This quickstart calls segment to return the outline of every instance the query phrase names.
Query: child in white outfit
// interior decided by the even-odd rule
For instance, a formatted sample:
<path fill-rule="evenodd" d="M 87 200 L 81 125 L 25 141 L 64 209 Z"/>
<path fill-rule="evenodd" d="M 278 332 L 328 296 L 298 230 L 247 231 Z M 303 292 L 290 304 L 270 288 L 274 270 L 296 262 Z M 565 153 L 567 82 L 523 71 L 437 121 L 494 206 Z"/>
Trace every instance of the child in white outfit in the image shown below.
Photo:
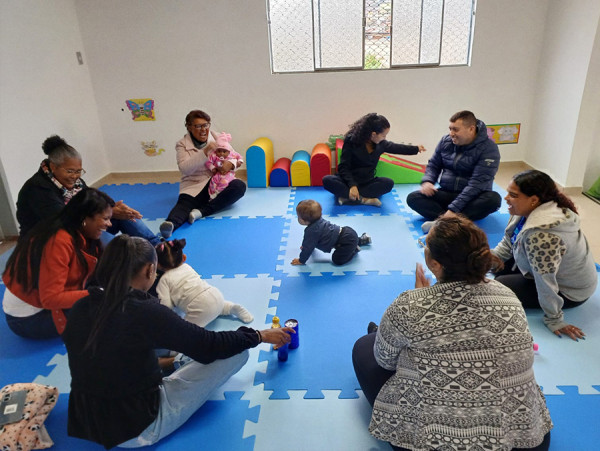
<path fill-rule="evenodd" d="M 233 315 L 245 323 L 253 322 L 253 315 L 241 305 L 226 301 L 220 290 L 204 281 L 196 271 L 189 265 L 185 263 L 186 257 L 182 251 L 186 244 L 186 239 L 176 239 L 156 245 L 156 250 L 158 258 L 158 267 L 164 272 L 156 288 L 158 296 L 162 304 L 170 308 L 176 307 L 185 313 L 184 319 L 199 326 L 204 327 L 220 315 Z"/>

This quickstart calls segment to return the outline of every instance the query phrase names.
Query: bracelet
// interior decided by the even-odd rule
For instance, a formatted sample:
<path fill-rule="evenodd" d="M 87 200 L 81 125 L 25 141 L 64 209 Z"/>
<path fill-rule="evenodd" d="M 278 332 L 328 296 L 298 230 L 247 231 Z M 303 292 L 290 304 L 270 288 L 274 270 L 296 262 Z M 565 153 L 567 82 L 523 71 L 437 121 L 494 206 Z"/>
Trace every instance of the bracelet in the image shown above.
<path fill-rule="evenodd" d="M 259 344 L 263 342 L 262 336 L 259 330 L 255 330 L 256 334 L 257 333 L 259 341 Z"/>

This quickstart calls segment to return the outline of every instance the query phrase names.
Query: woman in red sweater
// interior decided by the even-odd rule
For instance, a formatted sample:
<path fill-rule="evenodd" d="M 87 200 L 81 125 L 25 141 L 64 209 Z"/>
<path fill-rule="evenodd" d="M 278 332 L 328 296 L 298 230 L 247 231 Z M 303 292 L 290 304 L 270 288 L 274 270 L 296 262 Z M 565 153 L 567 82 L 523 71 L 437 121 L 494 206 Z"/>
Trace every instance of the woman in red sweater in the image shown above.
<path fill-rule="evenodd" d="M 100 236 L 111 224 L 110 220 L 114 201 L 107 195 L 93 188 L 88 188 L 81 191 L 57 214 L 40 223 L 28 232 L 25 238 L 19 241 L 7 263 L 3 278 L 6 288 L 3 306 L 9 328 L 16 334 L 24 337 L 41 339 L 57 337 L 62 333 L 66 324 L 65 314 L 77 300 L 87 295 L 88 291 L 84 289 L 85 282 L 94 269 L 101 251 Z"/>

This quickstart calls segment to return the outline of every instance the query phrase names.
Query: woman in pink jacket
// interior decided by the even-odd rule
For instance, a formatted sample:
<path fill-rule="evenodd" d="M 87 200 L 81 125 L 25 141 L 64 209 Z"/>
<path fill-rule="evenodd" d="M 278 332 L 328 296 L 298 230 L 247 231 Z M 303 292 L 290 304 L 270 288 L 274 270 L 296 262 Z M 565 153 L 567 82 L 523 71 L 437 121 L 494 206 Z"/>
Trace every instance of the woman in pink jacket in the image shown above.
<path fill-rule="evenodd" d="M 236 202 L 244 195 L 246 188 L 245 183 L 238 179 L 232 180 L 227 187 L 211 200 L 209 193 L 209 184 L 212 174 L 205 165 L 210 154 L 216 150 L 216 143 L 214 134 L 210 131 L 211 119 L 208 114 L 200 110 L 192 110 L 186 117 L 185 123 L 188 133 L 176 145 L 177 164 L 182 175 L 179 196 L 176 204 L 170 212 L 165 222 L 161 224 L 160 231 L 165 239 L 169 238 L 174 230 L 187 221 L 192 224 L 196 219 L 213 214 Z M 241 164 L 241 160 L 228 160 L 223 162 L 223 171 L 236 170 Z"/>

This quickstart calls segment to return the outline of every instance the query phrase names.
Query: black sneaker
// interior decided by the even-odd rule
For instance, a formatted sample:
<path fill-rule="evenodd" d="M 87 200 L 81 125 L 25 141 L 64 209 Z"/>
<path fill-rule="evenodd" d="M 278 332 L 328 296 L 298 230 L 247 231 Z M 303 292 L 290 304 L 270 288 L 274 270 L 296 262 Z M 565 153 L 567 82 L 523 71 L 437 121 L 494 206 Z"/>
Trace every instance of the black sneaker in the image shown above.
<path fill-rule="evenodd" d="M 358 245 L 359 243 L 359 246 L 369 245 L 372 243 L 372 239 L 371 238 L 367 233 L 363 233 L 359 238 Z"/>
<path fill-rule="evenodd" d="M 160 233 L 163 237 L 165 240 L 171 237 L 172 234 L 174 229 L 174 224 L 169 221 L 165 221 L 160 225 L 159 229 Z"/>
<path fill-rule="evenodd" d="M 372 322 L 371 321 L 368 325 L 367 332 L 370 334 L 378 331 L 378 326 L 376 323 Z"/>

